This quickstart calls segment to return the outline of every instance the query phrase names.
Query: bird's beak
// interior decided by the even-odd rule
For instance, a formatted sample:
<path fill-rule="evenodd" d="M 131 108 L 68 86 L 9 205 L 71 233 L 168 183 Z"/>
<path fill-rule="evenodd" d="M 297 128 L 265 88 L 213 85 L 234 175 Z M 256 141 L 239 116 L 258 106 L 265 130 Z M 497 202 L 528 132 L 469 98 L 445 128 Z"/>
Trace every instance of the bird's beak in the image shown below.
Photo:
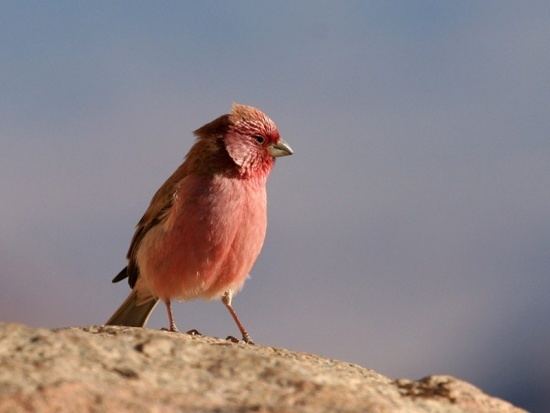
<path fill-rule="evenodd" d="M 271 144 L 267 147 L 269 154 L 274 157 L 279 157 L 291 155 L 294 153 L 292 149 L 284 140 L 280 139 L 279 142 Z"/>

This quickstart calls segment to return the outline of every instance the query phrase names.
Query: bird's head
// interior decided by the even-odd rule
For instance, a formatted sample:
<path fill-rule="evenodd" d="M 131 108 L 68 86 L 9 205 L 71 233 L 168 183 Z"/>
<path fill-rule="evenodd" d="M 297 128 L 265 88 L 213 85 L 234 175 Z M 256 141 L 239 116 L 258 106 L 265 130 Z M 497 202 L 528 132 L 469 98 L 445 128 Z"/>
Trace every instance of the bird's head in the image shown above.
<path fill-rule="evenodd" d="M 234 164 L 238 169 L 241 175 L 248 176 L 267 175 L 272 168 L 275 158 L 293 154 L 292 149 L 280 136 L 277 126 L 265 113 L 253 107 L 240 104 L 233 104 L 231 113 L 224 115 L 196 130 L 195 134 L 201 139 L 213 141 L 212 139 L 222 143 L 225 150 Z"/>

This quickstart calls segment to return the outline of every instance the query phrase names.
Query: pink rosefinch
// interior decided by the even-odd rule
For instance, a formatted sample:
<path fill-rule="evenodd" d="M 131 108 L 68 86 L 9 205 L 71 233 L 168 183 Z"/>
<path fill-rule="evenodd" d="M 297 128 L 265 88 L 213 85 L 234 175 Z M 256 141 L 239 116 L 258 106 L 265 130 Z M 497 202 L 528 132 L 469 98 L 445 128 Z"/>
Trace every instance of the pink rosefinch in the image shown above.
<path fill-rule="evenodd" d="M 241 289 L 262 247 L 266 231 L 266 181 L 277 157 L 290 155 L 294 152 L 287 143 L 281 139 L 275 123 L 258 109 L 234 103 L 231 113 L 222 116 L 196 130 L 197 139 L 181 165 L 156 192 L 148 208 L 138 224 L 127 255 L 128 265 L 112 281 L 117 282 L 127 277 L 132 290 L 128 297 L 107 322 L 108 325 L 143 326 L 160 298 L 166 305 L 170 331 L 177 331 L 171 305 L 173 299 L 185 300 L 221 298 L 239 328 L 244 341 L 251 342 L 250 336 L 240 321 L 231 304 L 233 295 Z"/>

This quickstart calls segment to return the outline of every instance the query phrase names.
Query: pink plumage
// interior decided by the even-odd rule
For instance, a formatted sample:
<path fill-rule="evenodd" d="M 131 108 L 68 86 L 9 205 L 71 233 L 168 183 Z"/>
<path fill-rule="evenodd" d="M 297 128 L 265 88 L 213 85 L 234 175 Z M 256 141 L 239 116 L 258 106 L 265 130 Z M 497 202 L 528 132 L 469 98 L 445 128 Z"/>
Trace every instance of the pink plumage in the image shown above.
<path fill-rule="evenodd" d="M 224 115 L 196 130 L 197 140 L 187 155 L 185 161 L 157 191 L 144 215 L 138 224 L 128 254 L 128 266 L 112 281 L 116 282 L 128 277 L 133 291 L 106 324 L 140 326 L 145 324 L 159 298 L 166 304 L 171 330 L 177 331 L 171 309 L 171 299 L 188 300 L 198 298 L 208 299 L 221 298 L 235 320 L 246 342 L 252 341 L 231 305 L 231 298 L 243 285 L 262 247 L 265 236 L 267 219 L 266 200 L 266 182 L 276 157 L 293 154 L 291 148 L 281 139 L 276 125 L 267 115 L 253 107 L 235 104 L 230 114 Z"/>
<path fill-rule="evenodd" d="M 228 290 L 236 291 L 240 289 L 262 246 L 265 235 L 266 223 L 266 204 L 265 179 L 237 180 L 223 176 L 205 177 L 190 175 L 181 181 L 174 195 L 173 205 L 163 224 L 151 230 L 144 237 L 137 255 L 137 261 L 140 271 L 140 278 L 148 289 L 156 296 L 163 299 L 219 298 Z"/>

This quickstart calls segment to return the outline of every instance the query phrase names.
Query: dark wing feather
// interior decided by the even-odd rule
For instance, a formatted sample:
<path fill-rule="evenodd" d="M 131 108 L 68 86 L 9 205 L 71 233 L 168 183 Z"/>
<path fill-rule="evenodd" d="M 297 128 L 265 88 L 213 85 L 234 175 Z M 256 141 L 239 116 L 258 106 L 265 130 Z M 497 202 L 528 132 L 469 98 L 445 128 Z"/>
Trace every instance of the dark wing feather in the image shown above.
<path fill-rule="evenodd" d="M 118 275 L 113 278 L 112 282 L 115 283 L 120 281 L 128 277 L 127 271 L 127 267 L 124 267 L 118 274 Z"/>
<path fill-rule="evenodd" d="M 118 282 L 128 277 L 129 285 L 133 288 L 139 275 L 139 269 L 136 260 L 137 252 L 141 242 L 148 231 L 155 226 L 163 222 L 172 205 L 174 194 L 177 188 L 177 184 L 187 175 L 187 169 L 185 161 L 165 182 L 154 195 L 150 203 L 148 208 L 138 223 L 127 254 L 128 266 L 121 271 L 113 280 L 113 282 Z"/>

